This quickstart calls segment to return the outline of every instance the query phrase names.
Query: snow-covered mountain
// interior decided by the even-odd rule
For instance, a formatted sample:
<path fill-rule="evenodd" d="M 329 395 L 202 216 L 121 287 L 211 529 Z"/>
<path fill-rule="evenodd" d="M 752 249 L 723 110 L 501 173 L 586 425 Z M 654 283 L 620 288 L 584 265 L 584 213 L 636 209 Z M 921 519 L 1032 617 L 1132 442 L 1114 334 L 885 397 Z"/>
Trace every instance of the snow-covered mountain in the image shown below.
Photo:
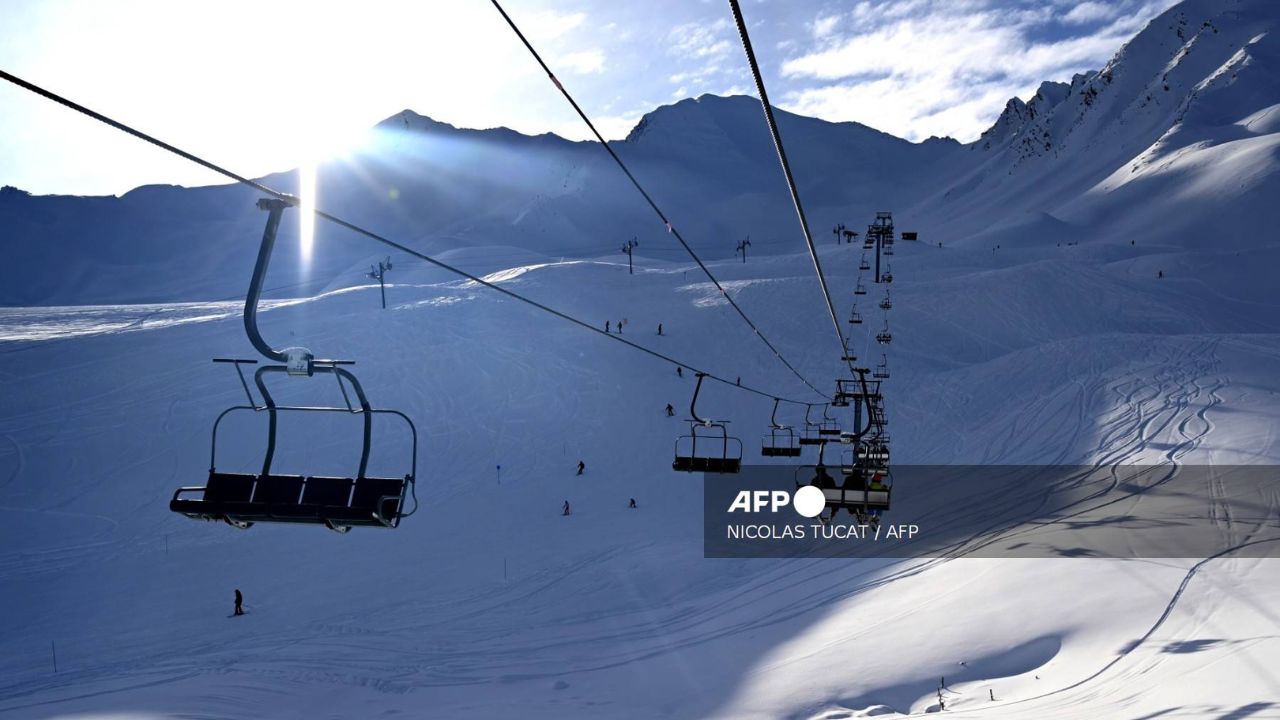
<path fill-rule="evenodd" d="M 916 145 L 855 123 L 833 123 L 779 112 L 780 121 L 816 231 L 891 207 L 914 228 L 952 243 L 1055 245 L 1060 242 L 1155 241 L 1207 248 L 1234 247 L 1275 227 L 1278 210 L 1265 199 L 1276 195 L 1280 76 L 1275 4 L 1264 0 L 1196 0 L 1173 7 L 1133 39 L 1102 70 L 1065 83 L 1045 82 L 1028 103 L 1014 97 L 991 128 L 970 146 L 936 138 Z M 628 238 L 639 237 L 642 254 L 673 259 L 679 256 L 637 194 L 598 148 L 548 135 L 529 137 L 505 129 L 461 130 L 406 110 L 382 122 L 352 156 L 324 163 L 319 174 L 320 206 L 435 254 L 502 245 L 557 256 L 591 257 L 611 253 Z M 203 300 L 234 296 L 243 284 L 243 261 L 259 222 L 246 189 L 226 186 L 201 188 L 143 187 L 117 198 L 32 197 L 11 188 L 0 194 L 0 216 L 10 260 L 0 270 L 0 305 Z M 751 98 L 703 96 L 660 108 L 644 116 L 628 137 L 615 145 L 701 254 L 729 258 L 737 241 L 750 234 L 757 253 L 785 252 L 796 239 L 767 133 Z M 313 290 L 347 284 L 372 255 L 363 244 L 322 224 L 316 256 L 303 274 L 293 257 L 281 264 L 276 284 Z M 478 270 L 493 269 L 508 255 L 471 252 L 462 256 Z M 297 188 L 294 172 L 265 178 L 288 192 Z"/>
<path fill-rule="evenodd" d="M 309 271 L 284 242 L 268 283 L 293 300 L 266 303 L 260 321 L 269 343 L 306 345 L 322 356 L 351 358 L 375 406 L 400 408 L 419 424 L 418 511 L 393 533 L 259 525 L 245 531 L 183 519 L 167 509 L 175 488 L 204 483 L 216 413 L 245 398 L 233 370 L 208 358 L 252 355 L 238 312 L 264 217 L 239 188 L 140 188 L 120 198 L 0 197 L 5 302 L 32 305 L 0 310 L 0 718 L 56 717 L 845 718 L 945 713 L 962 718 L 1270 718 L 1280 693 L 1276 557 L 1089 558 L 1071 538 L 1149 515 L 1152 487 L 1125 474 L 1130 465 L 1280 465 L 1280 306 L 1274 276 L 1280 257 L 1274 222 L 1278 3 L 1193 1 L 1173 8 L 1132 40 L 1103 71 L 1014 102 L 978 143 L 909 143 L 859 126 L 781 115 L 840 313 L 848 312 L 862 250 L 822 235 L 837 220 L 857 227 L 885 208 L 922 240 L 896 244 L 891 346 L 874 344 L 882 313 L 864 304 L 869 323 L 851 333 L 854 350 L 893 369 L 885 391 L 895 464 L 1082 464 L 1087 501 L 1064 512 L 1052 487 L 966 497 L 948 511 L 981 519 L 983 528 L 946 556 L 887 560 L 704 560 L 701 478 L 671 472 L 672 440 L 686 427 L 662 408 L 689 402 L 690 374 L 412 260 L 396 258 L 385 312 L 361 270 L 381 249 L 323 226 Z M 322 168 L 321 205 L 590 322 L 628 320 L 625 338 L 747 384 L 794 397 L 806 394 L 654 223 L 599 147 L 497 130 L 459 130 L 405 111 L 384 122 L 357 156 Z M 618 148 L 750 315 L 804 375 L 829 384 L 842 367 L 757 104 L 751 99 L 705 97 L 654 110 Z M 359 454 L 359 421 L 283 420 L 277 470 L 349 476 Z M 1280 498 L 1266 487 L 1239 513 L 1219 479 L 1187 495 L 1233 547 L 1275 534 Z M 730 421 L 754 462 L 773 407 L 770 401 L 715 384 L 699 405 Z M 260 467 L 265 423 L 256 416 L 221 430 L 218 467 L 233 471 Z M 377 423 L 371 474 L 403 473 L 409 438 Z M 341 403 L 332 383 L 282 378 L 278 397 L 302 404 Z M 927 489 L 902 484 L 888 521 L 929 523 Z M 995 538 L 1042 548 L 1041 559 L 975 559 L 970 551 Z M 642 242 L 633 276 L 615 247 L 635 234 Z M 149 304 L 44 307 L 37 303 L 145 299 Z M 730 256 L 733 243 L 750 232 L 754 251 L 746 264 Z M 229 619 L 234 588 L 243 590 L 250 614 Z M 804 409 L 783 408 L 779 420 L 799 424 Z M 267 180 L 289 190 L 296 179 L 288 172 Z"/>

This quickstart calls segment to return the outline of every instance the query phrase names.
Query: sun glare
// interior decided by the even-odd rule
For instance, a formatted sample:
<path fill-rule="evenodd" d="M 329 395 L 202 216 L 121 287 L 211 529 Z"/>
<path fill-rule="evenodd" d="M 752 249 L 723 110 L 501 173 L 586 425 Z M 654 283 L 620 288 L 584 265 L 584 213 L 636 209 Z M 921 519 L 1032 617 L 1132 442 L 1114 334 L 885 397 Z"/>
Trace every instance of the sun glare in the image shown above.
<path fill-rule="evenodd" d="M 310 160 L 300 165 L 298 170 L 299 176 L 298 188 L 300 201 L 299 210 L 299 236 L 302 262 L 306 265 L 310 263 L 314 243 L 315 221 L 315 214 L 317 163 Z"/>

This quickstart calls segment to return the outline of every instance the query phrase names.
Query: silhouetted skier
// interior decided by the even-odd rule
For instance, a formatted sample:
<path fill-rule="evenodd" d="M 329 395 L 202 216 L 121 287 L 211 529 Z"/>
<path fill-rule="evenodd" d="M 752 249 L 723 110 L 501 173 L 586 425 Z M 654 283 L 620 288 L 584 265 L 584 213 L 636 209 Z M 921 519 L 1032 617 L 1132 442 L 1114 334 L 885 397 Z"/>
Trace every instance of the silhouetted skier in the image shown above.
<path fill-rule="evenodd" d="M 663 334 L 663 325 L 664 324 L 660 323 L 658 324 L 657 333 L 660 336 L 664 335 Z"/>
<path fill-rule="evenodd" d="M 674 408 L 669 402 L 666 406 L 666 413 L 668 417 L 674 416 Z"/>
<path fill-rule="evenodd" d="M 567 499 L 564 503 L 562 510 L 562 515 L 567 516 L 571 515 L 570 503 Z"/>
<path fill-rule="evenodd" d="M 627 506 L 631 509 L 636 509 L 637 507 L 636 500 L 632 497 L 629 502 L 629 506 Z"/>
<path fill-rule="evenodd" d="M 241 615 L 245 614 L 242 606 L 243 602 L 243 597 L 240 589 L 235 589 L 235 598 L 234 615 Z"/>
<path fill-rule="evenodd" d="M 579 461 L 577 469 L 577 475 L 582 476 L 585 470 L 585 464 L 583 461 Z"/>
<path fill-rule="evenodd" d="M 736 381 L 736 385 L 741 386 L 741 378 L 742 377 L 738 376 Z"/>
<path fill-rule="evenodd" d="M 677 368 L 677 374 L 679 377 L 683 377 L 683 373 L 682 368 L 683 367 L 679 366 Z"/>
<path fill-rule="evenodd" d="M 611 323 L 610 321 L 606 321 L 605 325 L 606 333 L 612 332 L 611 331 Z"/>
<path fill-rule="evenodd" d="M 622 334 L 623 325 L 623 321 L 619 321 L 617 325 L 617 328 L 618 334 Z"/>
<path fill-rule="evenodd" d="M 1164 277 L 1163 270 L 1159 270 L 1161 271 L 1158 271 L 1158 278 L 1162 278 Z"/>

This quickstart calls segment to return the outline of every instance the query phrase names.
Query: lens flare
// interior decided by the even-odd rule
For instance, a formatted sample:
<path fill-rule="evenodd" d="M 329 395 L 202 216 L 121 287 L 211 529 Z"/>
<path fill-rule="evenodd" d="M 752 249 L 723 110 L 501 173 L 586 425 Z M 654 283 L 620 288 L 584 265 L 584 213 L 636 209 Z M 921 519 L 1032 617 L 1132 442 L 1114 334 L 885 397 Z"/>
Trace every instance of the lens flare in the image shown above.
<path fill-rule="evenodd" d="M 317 166 L 315 162 L 306 162 L 299 167 L 299 224 L 301 257 L 304 264 L 310 264 L 314 242 L 315 222 L 314 210 L 315 206 Z"/>

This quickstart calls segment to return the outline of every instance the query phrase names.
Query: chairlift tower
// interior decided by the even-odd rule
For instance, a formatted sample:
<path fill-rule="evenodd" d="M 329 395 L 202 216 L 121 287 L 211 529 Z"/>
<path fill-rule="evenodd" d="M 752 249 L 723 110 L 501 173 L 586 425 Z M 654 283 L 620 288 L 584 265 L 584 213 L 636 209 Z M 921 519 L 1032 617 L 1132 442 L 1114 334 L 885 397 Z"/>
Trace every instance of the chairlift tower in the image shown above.
<path fill-rule="evenodd" d="M 389 256 L 384 261 L 380 261 L 376 266 L 371 265 L 371 270 L 367 275 L 369 278 L 378 280 L 380 284 L 381 298 L 382 309 L 386 309 L 385 284 L 385 272 L 391 270 L 393 266 Z"/>
<path fill-rule="evenodd" d="M 891 212 L 883 211 L 877 213 L 874 221 L 868 228 L 864 244 L 864 249 L 875 249 L 875 269 L 874 282 L 879 283 L 893 281 L 890 273 L 887 278 L 881 273 L 881 255 L 893 255 L 892 247 L 894 243 L 895 231 Z"/>
<path fill-rule="evenodd" d="M 633 237 L 633 238 L 629 240 L 622 246 L 621 251 L 622 252 L 628 255 L 628 260 L 629 274 L 634 274 L 632 258 L 634 248 L 638 247 L 638 243 L 637 239 Z"/>
<path fill-rule="evenodd" d="M 747 248 L 751 246 L 751 244 L 748 235 L 747 238 L 740 242 L 737 246 L 735 252 L 742 255 L 743 263 L 746 264 Z"/>

